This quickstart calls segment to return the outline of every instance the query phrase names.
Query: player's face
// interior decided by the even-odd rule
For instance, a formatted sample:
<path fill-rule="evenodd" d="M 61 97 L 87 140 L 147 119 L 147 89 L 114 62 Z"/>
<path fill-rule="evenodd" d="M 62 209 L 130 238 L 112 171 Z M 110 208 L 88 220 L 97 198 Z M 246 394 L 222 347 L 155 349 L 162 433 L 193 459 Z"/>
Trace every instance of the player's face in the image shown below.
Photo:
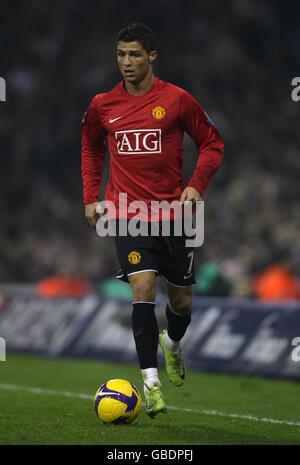
<path fill-rule="evenodd" d="M 152 64 L 156 57 L 156 52 L 154 51 L 149 54 L 145 51 L 140 43 L 136 41 L 130 42 L 119 41 L 117 47 L 117 59 L 120 71 L 125 81 L 135 84 L 141 82 L 146 76 L 148 74 Z"/>

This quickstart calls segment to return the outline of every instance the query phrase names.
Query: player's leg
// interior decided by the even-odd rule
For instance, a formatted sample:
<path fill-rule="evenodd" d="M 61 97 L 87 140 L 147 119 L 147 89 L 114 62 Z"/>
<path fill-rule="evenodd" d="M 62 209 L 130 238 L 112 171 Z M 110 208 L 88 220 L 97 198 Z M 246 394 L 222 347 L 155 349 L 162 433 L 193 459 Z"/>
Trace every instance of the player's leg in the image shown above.
<path fill-rule="evenodd" d="M 182 351 L 180 347 L 180 341 L 184 335 L 191 320 L 192 292 L 192 286 L 195 282 L 194 275 L 194 249 L 186 246 L 186 234 L 178 235 L 173 230 L 168 238 L 160 256 L 159 269 L 162 273 L 166 281 L 166 288 L 168 299 L 168 303 L 166 309 L 167 323 L 168 321 L 167 330 L 163 331 L 159 337 L 159 342 L 165 356 L 166 370 L 170 381 L 177 386 L 181 386 L 184 382 L 185 374 L 184 364 Z"/>
<path fill-rule="evenodd" d="M 156 274 L 152 271 L 143 271 L 127 276 L 132 290 L 133 309 L 132 316 L 132 326 L 140 368 L 144 382 L 144 391 L 146 403 L 146 411 L 150 417 L 154 417 L 157 413 L 166 411 L 166 405 L 163 399 L 161 391 L 161 384 L 158 375 L 157 353 L 159 332 L 155 312 L 156 284 Z"/>
<path fill-rule="evenodd" d="M 166 289 L 168 298 L 168 302 L 166 307 L 167 329 L 162 332 L 159 337 L 159 342 L 165 356 L 166 370 L 170 381 L 177 386 L 181 386 L 184 382 L 185 376 L 185 370 L 182 351 L 180 346 L 180 342 L 184 335 L 191 321 L 192 293 L 192 287 L 179 287 L 166 282 Z"/>
<path fill-rule="evenodd" d="M 168 298 L 168 302 L 166 308 L 166 315 L 168 324 L 166 342 L 167 348 L 172 352 L 177 352 L 180 346 L 180 342 L 184 335 L 191 321 L 192 295 L 192 286 L 184 287 L 179 287 L 166 282 L 166 289 Z"/>
<path fill-rule="evenodd" d="M 157 372 L 157 363 L 158 327 L 155 312 L 156 284 L 156 276 L 154 272 L 148 271 L 143 271 L 127 277 L 130 284 L 132 291 L 133 312 L 132 313 L 132 325 L 138 358 L 140 367 L 142 371 L 143 379 L 152 387 L 155 385 L 160 385 Z"/>
<path fill-rule="evenodd" d="M 167 345 L 170 350 L 176 351 L 179 346 L 179 342 L 183 337 L 191 321 L 192 295 L 192 286 L 182 287 L 176 286 L 167 282 L 165 283 L 168 299 L 168 303 L 166 307 L 166 313 L 168 324 L 167 333 L 168 331 Z"/>
<path fill-rule="evenodd" d="M 121 265 L 121 270 L 117 277 L 122 280 L 129 282 L 132 290 L 133 311 L 132 312 L 132 325 L 138 358 L 144 382 L 144 388 L 146 404 L 146 411 L 150 417 L 161 411 L 165 411 L 166 407 L 161 394 L 157 368 L 158 327 L 155 312 L 156 284 L 156 275 L 158 272 L 158 266 L 157 251 L 158 247 L 156 238 L 150 235 L 133 237 L 129 234 L 126 236 L 117 236 L 115 240 L 118 257 Z"/>

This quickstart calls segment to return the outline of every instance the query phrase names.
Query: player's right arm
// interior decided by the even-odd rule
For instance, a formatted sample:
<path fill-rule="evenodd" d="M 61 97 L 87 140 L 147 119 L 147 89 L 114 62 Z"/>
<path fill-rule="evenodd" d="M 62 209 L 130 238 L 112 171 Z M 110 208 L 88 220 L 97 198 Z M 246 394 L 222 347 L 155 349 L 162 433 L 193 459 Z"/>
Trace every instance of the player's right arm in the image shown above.
<path fill-rule="evenodd" d="M 104 128 L 101 121 L 101 116 L 98 107 L 98 103 L 101 96 L 97 95 L 92 101 L 84 116 L 81 126 L 81 137 L 82 141 L 81 158 L 81 167 L 83 190 L 83 201 L 85 205 L 85 215 L 91 227 L 95 227 L 98 217 L 96 210 L 97 205 L 99 201 L 99 197 L 106 147 L 106 137 Z"/>

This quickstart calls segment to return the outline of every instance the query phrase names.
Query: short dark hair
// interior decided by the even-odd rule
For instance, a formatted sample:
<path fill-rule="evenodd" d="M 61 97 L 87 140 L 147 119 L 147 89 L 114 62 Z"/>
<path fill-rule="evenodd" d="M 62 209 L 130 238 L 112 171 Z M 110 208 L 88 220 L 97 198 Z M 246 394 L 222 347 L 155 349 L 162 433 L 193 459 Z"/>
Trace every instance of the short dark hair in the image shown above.
<path fill-rule="evenodd" d="M 121 29 L 117 36 L 117 43 L 120 41 L 129 42 L 138 41 L 147 52 L 149 54 L 151 51 L 156 50 L 156 37 L 151 29 L 147 26 L 141 23 L 132 23 L 125 27 L 126 28 Z"/>

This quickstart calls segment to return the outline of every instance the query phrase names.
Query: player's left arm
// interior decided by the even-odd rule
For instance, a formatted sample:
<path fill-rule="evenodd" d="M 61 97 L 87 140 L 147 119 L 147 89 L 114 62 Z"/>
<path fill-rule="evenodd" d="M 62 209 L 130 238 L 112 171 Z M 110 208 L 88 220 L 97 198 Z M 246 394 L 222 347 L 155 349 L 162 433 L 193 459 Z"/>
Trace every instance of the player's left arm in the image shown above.
<path fill-rule="evenodd" d="M 191 136 L 195 143 L 199 154 L 198 160 L 192 176 L 187 186 L 182 193 L 180 201 L 189 200 L 196 201 L 201 200 L 204 192 L 216 173 L 221 163 L 224 150 L 224 143 L 218 131 L 210 119 L 196 99 L 187 92 L 183 92 L 180 97 L 180 117 L 184 130 Z"/>

